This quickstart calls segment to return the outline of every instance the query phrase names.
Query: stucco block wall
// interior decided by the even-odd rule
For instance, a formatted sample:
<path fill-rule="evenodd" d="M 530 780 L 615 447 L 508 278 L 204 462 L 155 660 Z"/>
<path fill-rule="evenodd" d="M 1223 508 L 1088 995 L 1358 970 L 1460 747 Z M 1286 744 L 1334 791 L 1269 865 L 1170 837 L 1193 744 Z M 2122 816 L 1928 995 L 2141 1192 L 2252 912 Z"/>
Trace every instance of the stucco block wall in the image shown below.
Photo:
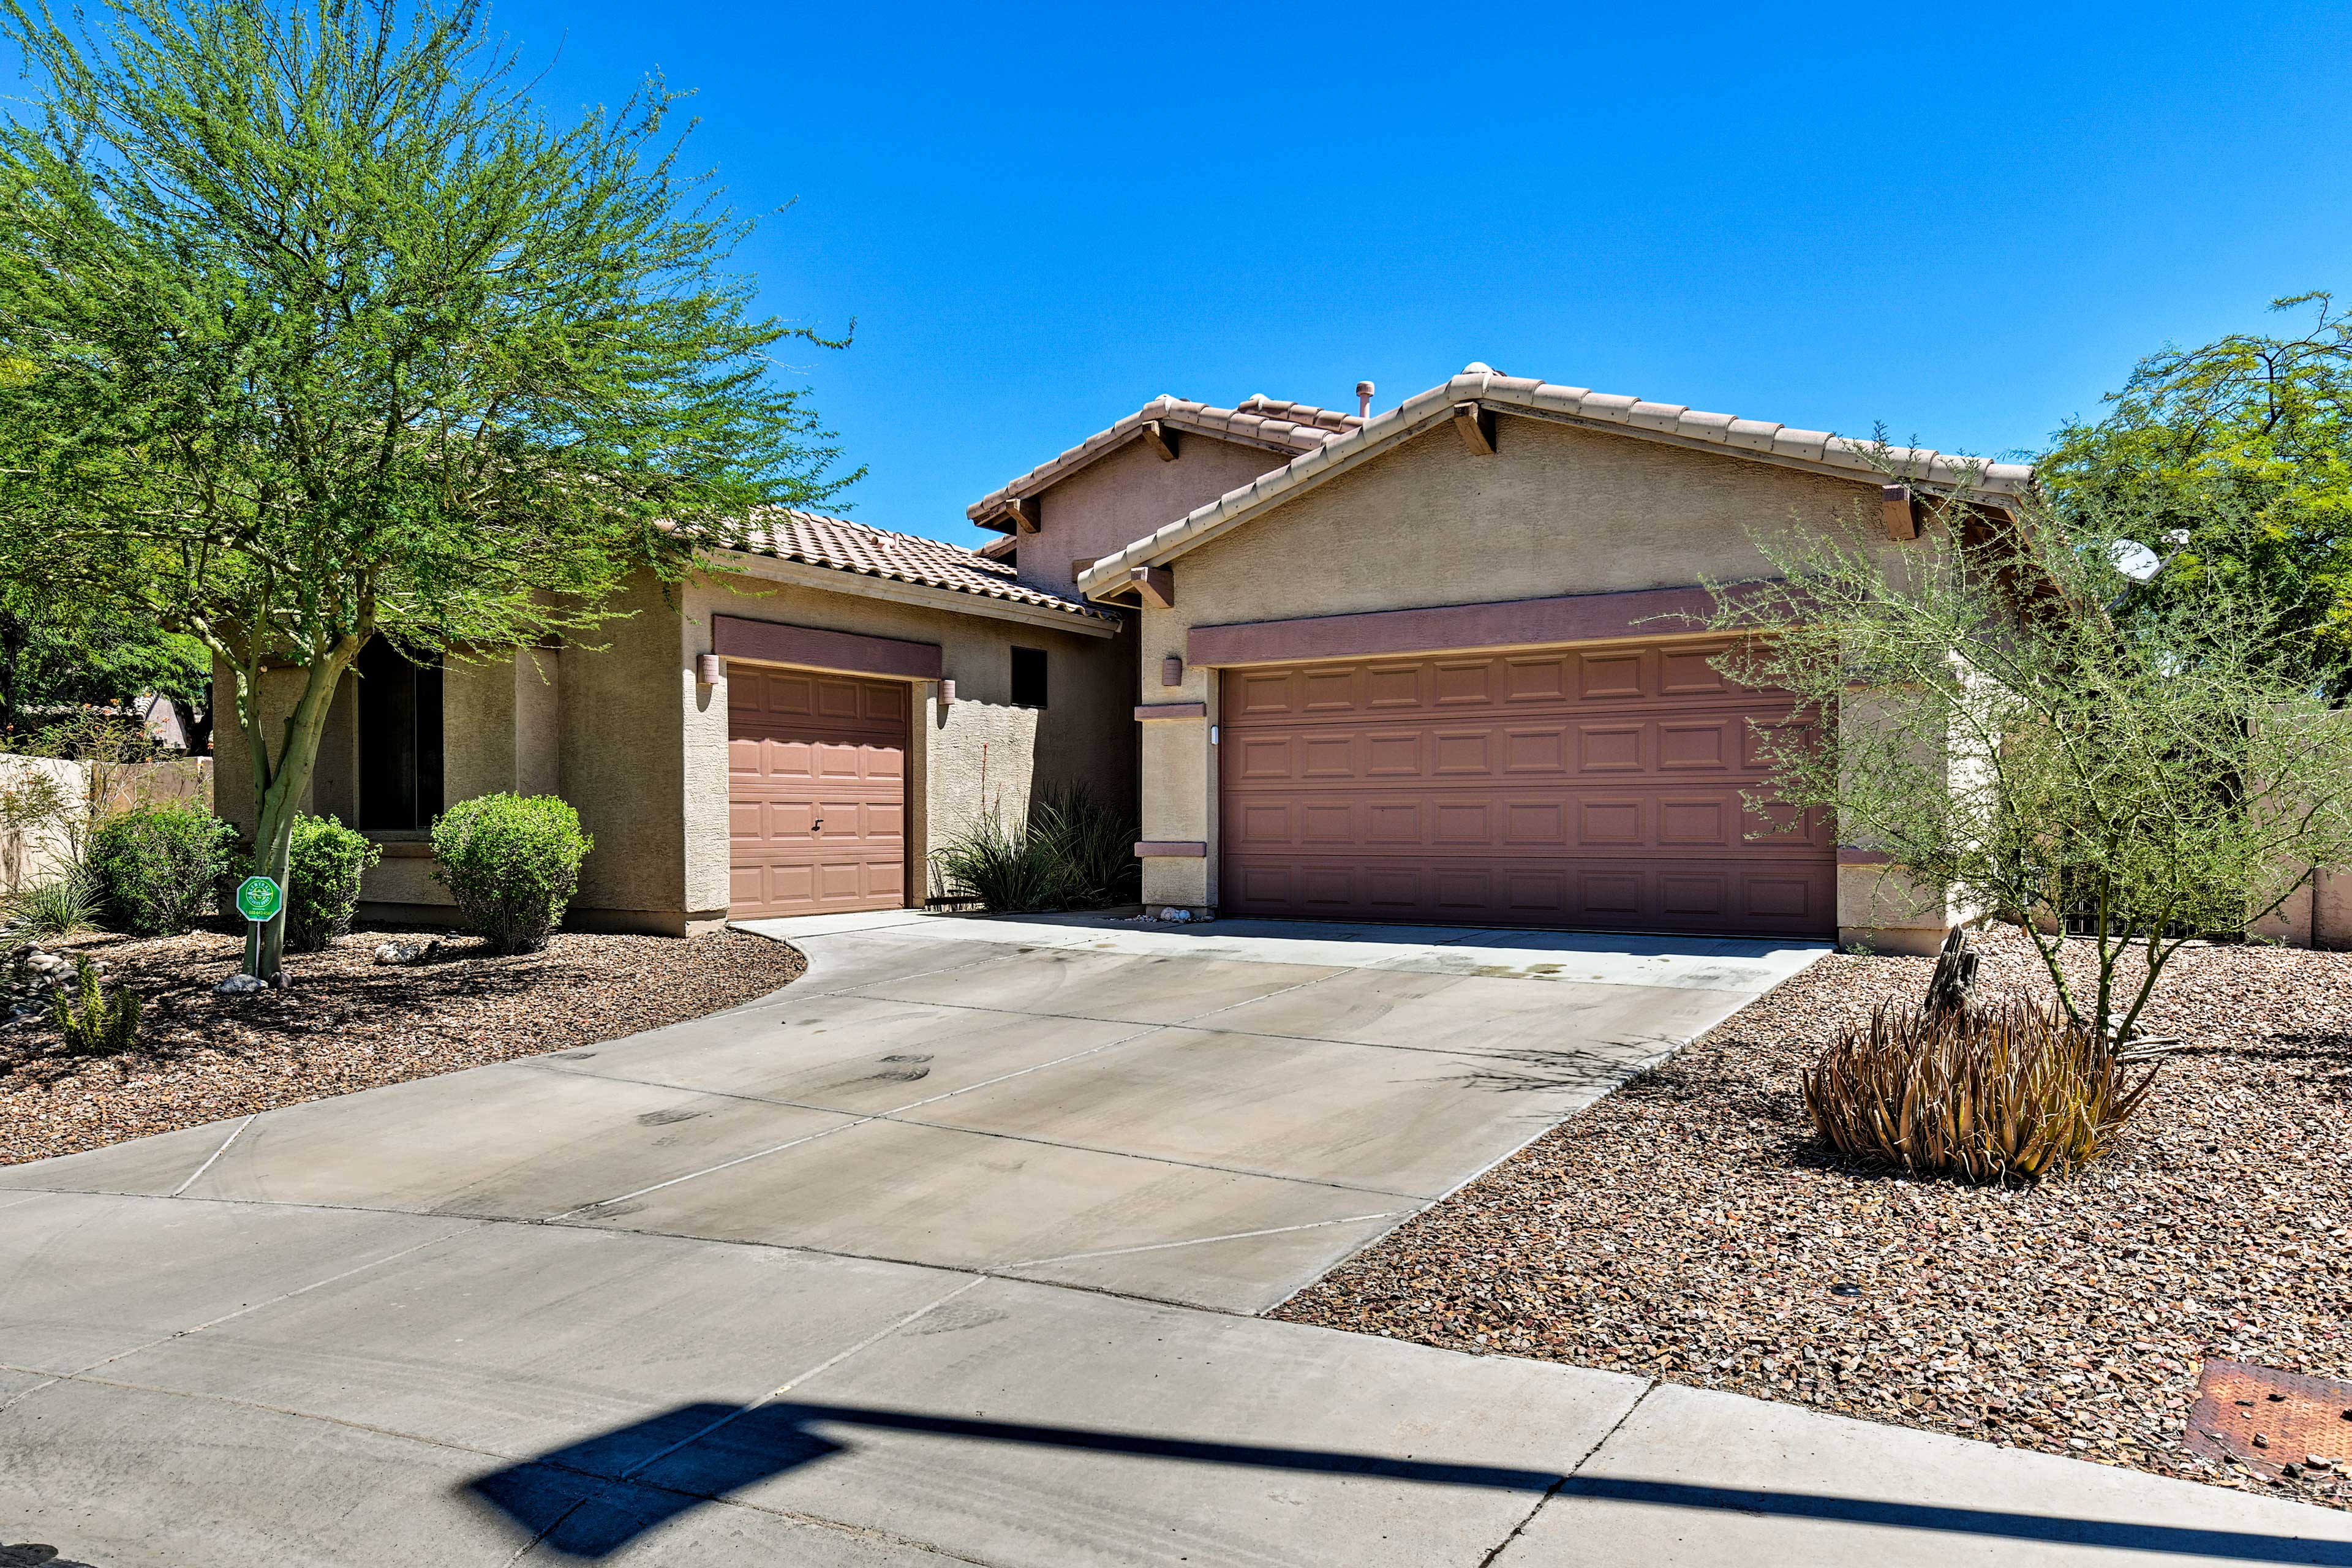
<path fill-rule="evenodd" d="M 64 819 L 54 819 L 0 830 L 0 893 L 14 893 L 22 889 L 42 885 L 66 873 L 74 865 L 73 840 Z M 82 763 L 64 759 L 0 753 L 0 794 L 21 792 L 20 798 L 30 798 L 31 791 L 54 790 L 61 800 L 74 805 L 88 800 L 90 787 L 88 768 Z"/>
<path fill-rule="evenodd" d="M 1055 593 L 1072 593 L 1072 560 L 1105 556 L 1288 462 L 1287 454 L 1187 433 L 1178 433 L 1176 461 L 1162 460 L 1139 438 L 1072 473 L 1037 496 L 1040 531 L 1019 539 L 1016 567 L 1021 580 Z"/>
<path fill-rule="evenodd" d="M 1842 836 L 1841 861 L 1837 874 L 1837 908 L 1840 941 L 1877 952 L 1920 955 L 1936 953 L 1950 927 L 1977 920 L 1986 912 L 1958 901 L 1943 889 L 1923 884 L 1878 860 L 1879 841 L 1850 826 Z M 1951 733 L 1917 737 L 1895 749 L 1916 763 L 1923 788 L 1958 789 L 1980 782 L 1990 763 L 1966 732 L 1956 729 Z M 1848 747 L 1871 741 L 1892 745 L 1903 739 L 1881 693 L 1872 689 L 1849 691 L 1838 712 L 1838 734 Z"/>
<path fill-rule="evenodd" d="M 935 645 L 940 647 L 943 677 L 956 684 L 957 700 L 942 706 L 937 682 L 919 681 L 908 764 L 914 781 L 908 828 L 908 889 L 918 897 L 930 890 L 927 867 L 930 848 L 990 809 L 1016 820 L 1035 792 L 1083 784 L 1115 804 L 1136 799 L 1135 635 L 1131 627 L 1108 638 L 957 611 L 935 605 L 895 602 L 746 574 L 696 580 L 680 601 L 681 668 L 689 686 L 684 721 L 684 824 L 688 897 L 724 912 L 728 886 L 725 687 L 691 689 L 693 657 L 711 649 L 711 617 L 724 616 Z M 1043 711 L 1011 705 L 1011 647 L 1043 648 L 1048 658 L 1048 705 Z"/>
<path fill-rule="evenodd" d="M 2336 951 L 2352 949 L 2352 869 L 2326 867 L 2315 873 L 2313 889 L 2313 924 L 2311 944 L 2318 948 Z"/>
<path fill-rule="evenodd" d="M 1679 586 L 1772 574 L 1750 536 L 1757 529 L 1833 525 L 1880 504 L 1876 485 L 1504 414 L 1493 456 L 1473 456 L 1448 425 L 1429 431 L 1191 551 L 1172 563 L 1175 606 L 1142 610 L 1139 702 L 1200 701 L 1208 707 L 1203 721 L 1162 721 L 1143 726 L 1145 837 L 1207 842 L 1208 858 L 1147 860 L 1144 896 L 1152 903 L 1214 904 L 1217 869 L 1215 763 L 1206 734 L 1218 720 L 1216 671 L 1188 663 L 1181 688 L 1160 685 L 1162 656 L 1184 656 L 1192 626 Z M 1675 626 L 1637 629 L 1670 636 Z"/>

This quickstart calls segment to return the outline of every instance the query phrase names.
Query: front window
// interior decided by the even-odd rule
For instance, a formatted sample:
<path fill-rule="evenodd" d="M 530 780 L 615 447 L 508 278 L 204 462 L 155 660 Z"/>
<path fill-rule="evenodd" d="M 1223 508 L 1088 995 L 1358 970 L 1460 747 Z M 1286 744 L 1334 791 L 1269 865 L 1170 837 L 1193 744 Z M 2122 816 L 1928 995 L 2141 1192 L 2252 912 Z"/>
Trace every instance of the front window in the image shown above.
<path fill-rule="evenodd" d="M 357 716 L 359 766 L 358 826 L 370 831 L 411 831 L 426 827 L 443 809 L 443 669 L 438 660 L 422 665 L 412 662 L 380 637 L 371 641 L 358 658 Z"/>
<path fill-rule="evenodd" d="M 1012 702 L 1014 706 L 1040 709 L 1047 707 L 1047 657 L 1045 650 L 1015 647 L 1011 648 L 1011 671 Z"/>

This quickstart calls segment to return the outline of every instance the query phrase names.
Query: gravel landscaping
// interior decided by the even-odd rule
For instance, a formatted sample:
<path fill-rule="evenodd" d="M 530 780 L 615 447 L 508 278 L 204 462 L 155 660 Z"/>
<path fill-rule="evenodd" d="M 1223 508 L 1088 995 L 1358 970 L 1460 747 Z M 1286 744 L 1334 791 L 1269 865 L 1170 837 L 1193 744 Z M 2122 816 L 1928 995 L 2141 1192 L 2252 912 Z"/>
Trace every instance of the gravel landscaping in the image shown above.
<path fill-rule="evenodd" d="M 2182 1037 L 2135 1130 L 2108 1161 L 2029 1189 L 1973 1188 L 1844 1167 L 1821 1152 L 1803 1118 L 1797 1074 L 1843 1026 L 1864 1020 L 1877 999 L 1918 997 L 1933 961 L 1834 954 L 1742 1011 L 1663 1067 L 1589 1109 L 1286 1303 L 1275 1316 L 1433 1344 L 1605 1367 L 2340 1507 L 2352 1507 L 2352 1479 L 2296 1464 L 2279 1480 L 2188 1452 L 2181 1437 L 2207 1356 L 2352 1379 L 2352 956 L 2254 946 L 2198 946 L 2169 965 L 2147 1023 L 2150 1034 Z M 1980 995 L 2047 989 L 2021 935 L 1988 934 Z"/>
<path fill-rule="evenodd" d="M 236 997 L 215 996 L 209 987 L 240 966 L 243 937 L 207 931 L 151 941 L 93 935 L 42 946 L 104 961 L 108 981 L 130 984 L 148 1004 L 139 1050 L 121 1057 L 75 1058 L 60 1054 L 58 1032 L 44 1021 L 0 1031 L 0 1165 L 41 1159 L 289 1104 L 604 1040 L 707 1015 L 763 995 L 793 981 L 805 966 L 800 952 L 776 941 L 732 931 L 688 939 L 557 932 L 541 953 L 496 957 L 474 939 L 442 932 L 369 928 L 320 952 L 287 955 L 289 988 Z M 429 960 L 409 966 L 378 966 L 372 952 L 384 942 L 432 942 L 443 944 Z"/>

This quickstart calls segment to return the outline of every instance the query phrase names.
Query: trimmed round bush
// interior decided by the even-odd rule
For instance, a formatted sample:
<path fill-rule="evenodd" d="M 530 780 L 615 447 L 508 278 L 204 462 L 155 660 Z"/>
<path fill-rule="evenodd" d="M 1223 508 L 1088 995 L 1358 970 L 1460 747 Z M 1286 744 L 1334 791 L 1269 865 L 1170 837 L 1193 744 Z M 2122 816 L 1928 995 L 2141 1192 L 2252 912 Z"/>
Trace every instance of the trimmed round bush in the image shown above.
<path fill-rule="evenodd" d="M 331 816 L 298 816 L 290 832 L 285 945 L 289 951 L 313 952 L 349 933 L 359 898 L 362 873 L 382 859 L 382 847 Z"/>
<path fill-rule="evenodd" d="M 593 841 L 580 829 L 578 813 L 566 802 L 553 795 L 523 796 L 503 792 L 463 801 L 436 818 L 432 828 L 436 879 L 451 891 L 466 925 L 500 952 L 533 952 L 543 948 L 577 889 L 580 868 Z"/>
<path fill-rule="evenodd" d="M 85 866 L 106 928 L 140 937 L 184 933 L 213 910 L 221 883 L 232 873 L 237 837 L 235 827 L 194 802 L 172 802 L 128 809 L 104 820 L 91 833 Z"/>

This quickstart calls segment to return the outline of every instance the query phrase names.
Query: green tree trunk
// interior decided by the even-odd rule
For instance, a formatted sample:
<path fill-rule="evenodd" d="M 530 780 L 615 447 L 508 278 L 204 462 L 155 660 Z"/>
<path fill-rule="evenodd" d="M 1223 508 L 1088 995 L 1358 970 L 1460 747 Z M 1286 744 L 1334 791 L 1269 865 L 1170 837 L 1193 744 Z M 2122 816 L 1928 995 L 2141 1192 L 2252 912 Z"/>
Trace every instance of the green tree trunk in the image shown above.
<path fill-rule="evenodd" d="M 252 872 L 278 882 L 283 895 L 278 913 L 264 924 L 250 972 L 265 981 L 275 981 L 281 968 L 286 921 L 293 893 L 290 884 L 290 835 L 314 772 L 320 742 L 335 689 L 371 634 L 366 631 L 343 637 L 308 666 L 304 692 L 287 719 L 278 755 L 273 764 L 259 721 L 258 661 L 239 671 L 239 705 L 254 761 L 257 808 Z"/>

